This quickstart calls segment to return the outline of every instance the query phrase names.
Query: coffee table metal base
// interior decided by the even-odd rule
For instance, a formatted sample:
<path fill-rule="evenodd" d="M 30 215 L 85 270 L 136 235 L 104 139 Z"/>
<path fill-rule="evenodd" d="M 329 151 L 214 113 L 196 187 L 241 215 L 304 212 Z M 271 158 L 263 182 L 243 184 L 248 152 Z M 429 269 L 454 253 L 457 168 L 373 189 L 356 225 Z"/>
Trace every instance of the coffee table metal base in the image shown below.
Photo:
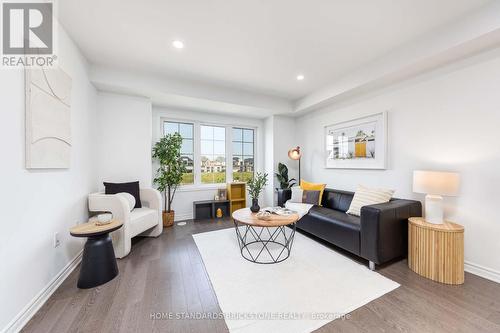
<path fill-rule="evenodd" d="M 233 219 L 241 254 L 248 261 L 261 264 L 273 264 L 281 262 L 285 260 L 290 256 L 297 224 L 293 223 L 287 226 L 267 227 L 256 226 L 240 223 Z"/>

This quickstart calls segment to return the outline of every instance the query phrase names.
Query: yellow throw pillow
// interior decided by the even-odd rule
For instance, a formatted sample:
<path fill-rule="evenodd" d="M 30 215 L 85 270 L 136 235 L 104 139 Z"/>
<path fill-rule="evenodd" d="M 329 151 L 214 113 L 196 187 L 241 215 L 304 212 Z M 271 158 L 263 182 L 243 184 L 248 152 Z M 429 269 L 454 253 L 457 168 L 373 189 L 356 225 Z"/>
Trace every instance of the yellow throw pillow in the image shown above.
<path fill-rule="evenodd" d="M 318 205 L 321 205 L 323 192 L 326 186 L 326 184 L 317 183 L 313 183 L 307 182 L 301 179 L 300 182 L 300 188 L 303 190 L 316 191 L 320 191 L 319 200 Z"/>

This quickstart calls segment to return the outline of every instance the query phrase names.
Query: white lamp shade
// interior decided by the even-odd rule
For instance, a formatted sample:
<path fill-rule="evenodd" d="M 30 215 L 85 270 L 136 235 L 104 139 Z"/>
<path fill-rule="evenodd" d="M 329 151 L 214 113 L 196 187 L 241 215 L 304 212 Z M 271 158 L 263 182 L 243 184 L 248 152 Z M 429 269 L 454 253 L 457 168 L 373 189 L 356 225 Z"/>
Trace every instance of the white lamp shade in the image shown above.
<path fill-rule="evenodd" d="M 435 195 L 450 196 L 455 196 L 458 194 L 460 179 L 459 174 L 454 172 L 449 172 L 427 171 L 416 170 L 413 174 L 413 192 L 420 193 Z"/>

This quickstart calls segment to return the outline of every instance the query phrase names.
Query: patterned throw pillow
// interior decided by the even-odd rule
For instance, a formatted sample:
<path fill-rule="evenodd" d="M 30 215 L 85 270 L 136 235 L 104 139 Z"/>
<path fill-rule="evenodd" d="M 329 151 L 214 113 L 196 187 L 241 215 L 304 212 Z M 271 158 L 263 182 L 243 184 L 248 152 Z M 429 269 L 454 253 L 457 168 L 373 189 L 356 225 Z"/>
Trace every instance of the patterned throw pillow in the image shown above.
<path fill-rule="evenodd" d="M 360 216 L 360 211 L 363 206 L 376 204 L 389 202 L 394 192 L 393 190 L 381 189 L 372 189 L 359 185 L 355 193 L 348 211 L 346 213 L 357 216 Z"/>
<path fill-rule="evenodd" d="M 299 187 L 293 187 L 292 190 L 292 195 L 290 201 L 290 202 L 299 203 L 305 203 L 317 205 L 319 201 L 320 193 L 320 191 L 315 191 L 303 190 Z"/>

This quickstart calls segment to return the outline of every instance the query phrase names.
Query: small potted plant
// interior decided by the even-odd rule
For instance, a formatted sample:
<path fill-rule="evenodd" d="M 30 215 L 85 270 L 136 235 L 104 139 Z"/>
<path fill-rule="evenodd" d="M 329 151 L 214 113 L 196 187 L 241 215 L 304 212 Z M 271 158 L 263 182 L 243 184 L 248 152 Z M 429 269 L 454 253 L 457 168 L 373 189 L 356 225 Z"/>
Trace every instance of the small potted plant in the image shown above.
<path fill-rule="evenodd" d="M 184 163 L 181 159 L 180 151 L 182 143 L 182 138 L 178 132 L 173 134 L 168 134 L 155 144 L 153 148 L 152 157 L 159 161 L 159 167 L 157 170 L 157 176 L 154 180 L 154 182 L 157 186 L 158 190 L 164 194 L 164 208 L 162 216 L 164 227 L 172 226 L 174 222 L 174 212 L 171 207 L 177 188 L 181 183 L 183 175 L 186 171 L 186 167 Z"/>
<path fill-rule="evenodd" d="M 250 208 L 251 211 L 255 213 L 259 211 L 260 210 L 260 206 L 258 204 L 258 198 L 264 188 L 267 184 L 268 179 L 267 181 L 268 174 L 266 173 L 263 174 L 259 172 L 257 172 L 253 178 L 247 182 L 248 191 L 250 196 L 252 199 L 252 205 Z"/>

